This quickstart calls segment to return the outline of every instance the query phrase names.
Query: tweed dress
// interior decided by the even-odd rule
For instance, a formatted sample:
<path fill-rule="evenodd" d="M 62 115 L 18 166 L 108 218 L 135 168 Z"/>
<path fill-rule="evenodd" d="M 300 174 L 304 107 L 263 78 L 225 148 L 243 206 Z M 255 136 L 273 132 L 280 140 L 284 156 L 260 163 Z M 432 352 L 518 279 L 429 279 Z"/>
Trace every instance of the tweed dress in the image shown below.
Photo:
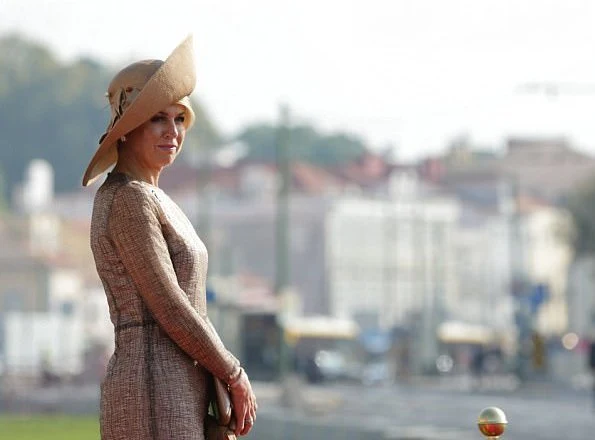
<path fill-rule="evenodd" d="M 227 382 L 239 372 L 239 362 L 224 346 L 207 317 L 206 293 L 207 251 L 190 222 L 175 203 L 161 189 L 119 173 L 111 173 L 96 193 L 91 228 L 91 245 L 98 273 L 106 294 L 115 335 L 115 349 L 101 385 L 100 420 L 101 438 L 105 440 L 204 440 L 204 421 L 208 405 L 207 389 L 208 371 Z"/>

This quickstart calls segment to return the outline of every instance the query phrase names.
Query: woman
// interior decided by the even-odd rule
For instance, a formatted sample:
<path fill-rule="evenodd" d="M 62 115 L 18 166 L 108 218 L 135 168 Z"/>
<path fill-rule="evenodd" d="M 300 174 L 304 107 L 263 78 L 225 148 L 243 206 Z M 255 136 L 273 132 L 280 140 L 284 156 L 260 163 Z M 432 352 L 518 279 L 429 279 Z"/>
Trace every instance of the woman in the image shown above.
<path fill-rule="evenodd" d="M 111 166 L 116 164 L 95 196 L 91 228 L 91 245 L 98 273 L 104 286 L 115 331 L 115 349 L 101 387 L 100 426 L 102 440 L 162 439 L 175 440 L 204 439 L 204 425 L 208 404 L 208 386 L 210 374 L 220 378 L 229 385 L 236 418 L 236 435 L 244 435 L 249 432 L 255 419 L 257 405 L 249 380 L 237 360 L 223 345 L 207 316 L 205 285 L 207 266 L 207 251 L 188 219 L 175 204 L 158 186 L 161 170 L 173 162 L 179 153 L 187 130 L 195 119 L 188 97 L 196 85 L 191 37 L 180 44 L 165 61 L 147 60 L 131 64 L 115 75 L 107 91 L 113 116 L 84 175 L 83 186 L 87 186 Z"/>

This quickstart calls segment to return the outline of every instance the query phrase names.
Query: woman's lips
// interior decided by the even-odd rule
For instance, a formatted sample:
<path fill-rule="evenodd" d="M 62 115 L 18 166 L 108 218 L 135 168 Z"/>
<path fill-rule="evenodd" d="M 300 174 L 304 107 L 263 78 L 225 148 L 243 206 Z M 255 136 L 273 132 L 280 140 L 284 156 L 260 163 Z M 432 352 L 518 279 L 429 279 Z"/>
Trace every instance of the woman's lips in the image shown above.
<path fill-rule="evenodd" d="M 178 149 L 177 148 L 175 145 L 158 145 L 158 148 L 164 151 L 170 152 L 174 152 Z"/>

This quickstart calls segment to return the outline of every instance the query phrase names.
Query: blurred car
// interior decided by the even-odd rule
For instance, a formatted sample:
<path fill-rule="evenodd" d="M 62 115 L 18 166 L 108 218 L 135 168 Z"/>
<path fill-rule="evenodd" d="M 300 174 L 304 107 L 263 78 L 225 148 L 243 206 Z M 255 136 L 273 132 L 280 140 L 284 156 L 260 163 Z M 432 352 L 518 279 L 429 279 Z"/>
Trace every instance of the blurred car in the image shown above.
<path fill-rule="evenodd" d="M 306 377 L 311 382 L 331 381 L 346 378 L 348 375 L 348 365 L 345 356 L 338 351 L 330 350 L 319 350 L 309 359 L 306 368 Z"/>

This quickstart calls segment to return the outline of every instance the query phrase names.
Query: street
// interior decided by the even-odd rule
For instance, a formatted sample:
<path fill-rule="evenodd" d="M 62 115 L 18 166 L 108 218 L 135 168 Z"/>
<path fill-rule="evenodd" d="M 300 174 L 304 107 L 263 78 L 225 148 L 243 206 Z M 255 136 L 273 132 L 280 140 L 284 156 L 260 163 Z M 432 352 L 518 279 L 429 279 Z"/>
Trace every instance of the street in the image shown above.
<path fill-rule="evenodd" d="M 591 440 L 595 431 L 595 411 L 589 388 L 583 385 L 579 390 L 566 385 L 558 385 L 543 381 L 520 386 L 507 378 L 492 379 L 477 387 L 464 380 L 448 378 L 418 378 L 407 383 L 368 386 L 352 383 L 312 385 L 295 378 L 283 387 L 276 383 L 254 382 L 254 388 L 259 404 L 258 419 L 253 432 L 246 438 L 284 440 L 309 440 L 323 438 L 327 440 L 475 440 L 483 438 L 477 427 L 477 419 L 482 409 L 491 406 L 500 407 L 507 415 L 508 426 L 502 440 Z M 78 387 L 64 386 L 56 388 L 29 390 L 0 399 L 0 412 L 90 414 L 98 411 L 98 390 L 96 386 Z"/>
<path fill-rule="evenodd" d="M 577 440 L 592 439 L 595 431 L 595 412 L 589 390 L 574 390 L 569 387 L 547 383 L 524 385 L 515 390 L 499 389 L 471 390 L 455 386 L 445 381 L 429 381 L 412 385 L 393 385 L 369 387 L 353 384 L 334 384 L 318 386 L 302 386 L 299 390 L 310 409 L 308 416 L 313 422 L 345 427 L 384 427 L 385 439 L 416 439 L 420 440 L 449 439 L 467 440 L 483 438 L 477 427 L 477 418 L 483 408 L 496 405 L 506 413 L 508 426 L 502 439 Z M 278 400 L 265 393 L 261 406 L 262 413 L 275 413 L 282 418 L 284 413 L 295 412 L 288 408 L 279 407 Z"/>

